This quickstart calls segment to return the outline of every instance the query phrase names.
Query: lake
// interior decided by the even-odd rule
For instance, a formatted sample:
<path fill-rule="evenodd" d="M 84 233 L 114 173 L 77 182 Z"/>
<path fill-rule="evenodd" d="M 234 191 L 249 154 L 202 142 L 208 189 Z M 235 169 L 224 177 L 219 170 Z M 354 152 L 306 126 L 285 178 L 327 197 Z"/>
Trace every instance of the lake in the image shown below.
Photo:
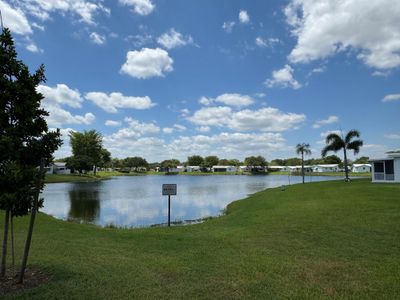
<path fill-rule="evenodd" d="M 47 184 L 42 194 L 44 201 L 44 207 L 40 210 L 59 219 L 90 223 L 102 226 L 112 225 L 120 227 L 140 227 L 166 223 L 168 214 L 168 197 L 160 195 L 162 184 L 177 184 L 177 196 L 171 196 L 171 221 L 195 220 L 207 217 L 220 215 L 229 203 L 244 198 L 248 195 L 265 189 L 289 184 L 289 177 L 276 175 L 258 176 L 223 175 L 207 176 L 156 176 L 120 176 L 98 182 L 78 183 L 61 183 Z M 318 176 L 307 176 L 306 181 L 319 181 L 339 179 L 334 177 Z M 290 184 L 301 182 L 301 176 L 290 176 Z"/>

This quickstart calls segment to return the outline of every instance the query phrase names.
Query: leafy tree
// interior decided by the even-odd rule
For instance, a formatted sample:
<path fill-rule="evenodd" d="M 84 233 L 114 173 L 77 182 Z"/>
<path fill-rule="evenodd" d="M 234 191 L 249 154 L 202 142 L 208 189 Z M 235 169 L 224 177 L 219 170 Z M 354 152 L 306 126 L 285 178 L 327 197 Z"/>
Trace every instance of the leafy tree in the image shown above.
<path fill-rule="evenodd" d="M 327 157 L 323 158 L 323 163 L 328 164 L 341 164 L 342 162 L 342 161 L 338 156 L 334 155 L 329 155 L 331 156 L 325 156 Z"/>
<path fill-rule="evenodd" d="M 176 168 L 180 163 L 180 161 L 176 159 L 172 159 L 168 160 L 164 160 L 162 163 L 161 161 L 161 167 L 167 170 L 168 173 L 171 168 Z"/>
<path fill-rule="evenodd" d="M 124 159 L 123 164 L 126 167 L 134 169 L 136 171 L 139 169 L 137 168 L 143 167 L 147 168 L 148 167 L 148 163 L 145 158 L 139 157 L 129 157 Z"/>
<path fill-rule="evenodd" d="M 192 166 L 200 166 L 202 165 L 204 161 L 203 157 L 202 157 L 198 155 L 192 155 L 194 156 L 189 156 L 187 160 L 187 165 Z"/>
<path fill-rule="evenodd" d="M 292 158 L 289 158 L 285 160 L 286 162 L 286 164 L 284 165 L 288 166 L 292 166 L 301 165 L 301 159 L 296 157 Z"/>
<path fill-rule="evenodd" d="M 296 152 L 297 154 L 301 154 L 301 158 L 302 174 L 302 182 L 303 184 L 305 183 L 304 176 L 305 178 L 304 167 L 304 155 L 311 155 L 310 145 L 305 143 L 301 143 L 303 144 L 297 144 L 296 148 Z"/>
<path fill-rule="evenodd" d="M 237 159 L 229 159 L 228 161 L 228 165 L 235 166 L 237 167 L 241 165 L 241 162 Z"/>
<path fill-rule="evenodd" d="M 356 164 L 367 164 L 369 161 L 369 157 L 363 156 L 361 157 L 360 157 L 353 162 Z"/>
<path fill-rule="evenodd" d="M 101 160 L 99 166 L 101 167 L 105 167 L 110 165 L 111 163 L 111 154 L 107 149 L 103 148 L 101 150 Z"/>
<path fill-rule="evenodd" d="M 273 166 L 285 166 L 286 162 L 284 159 L 275 159 L 273 160 L 272 160 L 270 164 Z"/>
<path fill-rule="evenodd" d="M 224 166 L 225 165 L 230 165 L 230 161 L 227 159 L 221 159 L 218 161 L 218 165 Z"/>
<path fill-rule="evenodd" d="M 18 282 L 22 283 L 28 258 L 35 220 L 36 212 L 42 205 L 42 200 L 39 199 L 39 194 L 43 187 L 44 165 L 52 160 L 52 154 L 61 145 L 60 130 L 49 132 L 45 118 L 49 113 L 40 107 L 43 96 L 35 90 L 39 84 L 45 82 L 44 65 L 40 66 L 35 73 L 30 74 L 28 67 L 21 61 L 17 59 L 17 55 L 10 31 L 6 27 L 0 36 L 0 209 L 5 211 L 4 235 L 3 242 L 0 275 L 5 277 L 6 269 L 7 246 L 10 217 L 31 214 L 23 255 L 21 268 L 18 278 Z M 36 168 L 41 165 L 40 169 Z"/>
<path fill-rule="evenodd" d="M 218 165 L 219 161 L 219 158 L 216 156 L 207 156 L 206 158 L 205 156 L 204 162 L 204 166 L 207 168 L 211 168 L 213 166 Z"/>
<path fill-rule="evenodd" d="M 267 163 L 264 157 L 262 156 L 249 156 L 251 157 L 246 157 L 244 161 L 245 165 L 252 171 L 250 172 L 256 172 L 258 171 L 257 167 L 266 167 L 267 165 Z"/>
<path fill-rule="evenodd" d="M 78 170 L 81 174 L 83 170 L 88 171 L 94 168 L 94 173 L 96 176 L 96 170 L 98 165 L 101 164 L 102 156 L 103 152 L 102 151 L 102 135 L 94 129 L 89 131 L 79 132 L 70 132 L 70 143 L 72 148 L 73 158 L 69 163 L 73 168 Z"/>
<path fill-rule="evenodd" d="M 349 182 L 348 172 L 349 174 L 347 155 L 347 150 L 352 150 L 355 155 L 359 153 L 360 149 L 363 145 L 363 141 L 359 139 L 354 139 L 360 137 L 359 131 L 353 129 L 348 132 L 344 138 L 339 136 L 338 134 L 334 133 L 329 134 L 326 138 L 326 145 L 323 149 L 321 154 L 324 158 L 329 151 L 337 152 L 343 149 L 344 158 L 345 174 L 345 180 Z"/>

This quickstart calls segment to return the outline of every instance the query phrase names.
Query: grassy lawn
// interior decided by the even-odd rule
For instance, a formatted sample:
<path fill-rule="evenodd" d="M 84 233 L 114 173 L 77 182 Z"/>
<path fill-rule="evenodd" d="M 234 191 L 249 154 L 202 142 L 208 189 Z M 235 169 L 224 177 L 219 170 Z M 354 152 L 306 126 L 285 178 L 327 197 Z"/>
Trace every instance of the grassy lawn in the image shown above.
<path fill-rule="evenodd" d="M 345 177 L 345 173 L 343 172 L 323 172 L 321 173 L 306 173 L 305 175 L 306 177 L 311 176 L 330 176 Z M 371 173 L 369 172 L 356 173 L 350 172 L 349 175 L 349 177 L 362 177 L 371 178 Z M 284 171 L 280 171 L 276 172 L 269 172 L 270 175 L 286 175 L 286 176 L 290 174 L 290 172 Z M 301 173 L 297 173 L 297 174 L 292 173 L 292 175 L 296 175 L 301 176 Z"/>
<path fill-rule="evenodd" d="M 283 191 L 279 188 L 257 193 L 244 200 L 229 204 L 226 215 L 197 225 L 167 228 L 125 229 L 103 228 L 59 221 L 40 213 L 34 235 L 29 266 L 40 268 L 51 274 L 51 282 L 13 297 L 29 299 L 109 299 L 118 298 L 157 299 L 161 298 L 184 299 L 198 298 L 207 299 L 242 299 L 295 298 L 304 299 L 315 298 L 398 299 L 400 294 L 400 184 L 371 184 L 369 180 L 361 179 L 347 184 L 341 181 L 325 182 L 291 186 Z M 21 249 L 27 226 L 28 218 L 16 221 L 17 249 Z M 2 225 L 4 215 L 2 211 L 0 219 Z"/>

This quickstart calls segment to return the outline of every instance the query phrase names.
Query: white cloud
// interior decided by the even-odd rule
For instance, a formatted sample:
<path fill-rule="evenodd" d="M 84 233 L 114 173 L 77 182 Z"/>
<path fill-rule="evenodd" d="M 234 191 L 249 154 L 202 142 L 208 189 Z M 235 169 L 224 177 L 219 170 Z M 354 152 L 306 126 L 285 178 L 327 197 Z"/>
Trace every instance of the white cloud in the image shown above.
<path fill-rule="evenodd" d="M 236 23 L 233 21 L 226 21 L 228 22 L 224 22 L 222 26 L 223 30 L 229 33 L 232 32 L 233 28 L 234 27 Z"/>
<path fill-rule="evenodd" d="M 90 39 L 92 43 L 99 45 L 103 45 L 106 41 L 106 37 L 102 35 L 95 32 L 92 32 L 90 35 Z"/>
<path fill-rule="evenodd" d="M 238 106 L 236 107 L 247 106 L 253 104 L 254 102 L 253 98 L 247 95 L 243 95 L 236 93 L 226 93 L 214 98 L 210 98 L 204 97 L 200 98 L 199 103 L 207 106 L 217 102 L 220 103 L 231 106 Z"/>
<path fill-rule="evenodd" d="M 399 101 L 400 99 L 400 94 L 388 94 L 390 95 L 386 95 L 382 100 L 382 102 L 390 102 Z"/>
<path fill-rule="evenodd" d="M 136 78 L 144 79 L 152 77 L 163 77 L 167 73 L 173 71 L 173 59 L 169 57 L 168 52 L 162 49 L 158 48 L 154 49 L 144 48 L 139 51 L 128 51 L 126 61 L 121 68 L 121 73 L 129 75 Z"/>
<path fill-rule="evenodd" d="M 321 126 L 331 124 L 336 123 L 340 120 L 339 119 L 337 116 L 331 115 L 333 116 L 330 116 L 326 119 L 317 121 L 313 124 L 313 128 L 320 128 Z"/>
<path fill-rule="evenodd" d="M 118 127 L 122 125 L 121 121 L 107 120 L 106 119 L 105 125 L 108 126 L 114 127 Z"/>
<path fill-rule="evenodd" d="M 30 14 L 42 20 L 47 20 L 51 18 L 50 14 L 55 12 L 59 12 L 63 14 L 70 13 L 79 17 L 79 21 L 86 23 L 86 24 L 95 25 L 94 17 L 96 13 L 102 12 L 106 14 L 110 14 L 110 10 L 102 5 L 102 1 L 98 1 L 74 0 L 55 0 L 51 1 L 45 0 L 20 0 L 18 4 L 25 12 Z"/>
<path fill-rule="evenodd" d="M 267 39 L 266 41 L 265 39 L 261 37 L 257 37 L 255 41 L 256 45 L 260 47 L 267 47 L 268 45 Z"/>
<path fill-rule="evenodd" d="M 83 115 L 72 115 L 71 113 L 60 107 L 60 105 L 53 103 L 43 105 L 45 110 L 49 112 L 49 116 L 46 119 L 49 126 L 58 127 L 62 126 L 64 124 L 83 124 L 87 125 L 91 124 L 95 120 L 95 116 L 90 112 Z"/>
<path fill-rule="evenodd" d="M 195 128 L 200 132 L 201 132 L 205 133 L 210 131 L 212 129 L 208 126 L 202 126 Z"/>
<path fill-rule="evenodd" d="M 86 99 L 91 101 L 101 108 L 105 111 L 112 113 L 118 112 L 118 108 L 126 108 L 142 110 L 151 108 L 155 105 L 152 101 L 148 96 L 141 97 L 125 96 L 121 93 L 115 92 L 108 94 L 101 92 L 90 92 L 85 95 Z"/>
<path fill-rule="evenodd" d="M 41 53 L 44 51 L 38 47 L 35 43 L 31 41 L 26 47 L 27 50 L 34 53 Z"/>
<path fill-rule="evenodd" d="M 388 69 L 400 66 L 400 29 L 399 25 L 400 1 L 386 0 L 376 1 L 354 0 L 333 1 L 327 0 L 292 0 L 289 5 L 284 9 L 288 24 L 293 27 L 292 34 L 297 37 L 297 44 L 289 56 L 290 61 L 295 63 L 302 62 L 307 62 L 328 57 L 340 52 L 351 49 L 357 51 L 357 57 L 369 66 L 380 69 Z"/>
<path fill-rule="evenodd" d="M 77 90 L 70 89 L 67 85 L 63 84 L 57 84 L 56 87 L 51 87 L 43 85 L 39 85 L 36 90 L 41 93 L 45 97 L 44 102 L 48 102 L 57 103 L 61 105 L 67 105 L 74 108 L 81 108 L 83 100 L 79 91 Z"/>
<path fill-rule="evenodd" d="M 240 23 L 247 24 L 245 23 L 249 23 L 250 19 L 249 15 L 248 15 L 247 11 L 243 10 L 242 9 L 239 13 L 239 19 Z"/>
<path fill-rule="evenodd" d="M 57 84 L 56 87 L 51 87 L 43 85 L 39 85 L 36 90 L 42 94 L 43 94 L 44 98 L 42 105 L 45 110 L 49 112 L 49 116 L 46 119 L 49 126 L 58 127 L 64 124 L 82 124 L 89 125 L 95 120 L 95 116 L 90 112 L 83 115 L 73 115 L 68 111 L 61 107 L 64 106 L 68 106 L 74 108 L 81 108 L 83 100 L 79 91 L 70 89 L 67 85 L 63 84 Z"/>
<path fill-rule="evenodd" d="M 187 45 L 193 44 L 193 38 L 189 35 L 185 37 L 179 32 L 178 32 L 173 28 L 167 32 L 158 37 L 157 42 L 164 47 L 168 49 L 171 49 L 184 46 Z"/>
<path fill-rule="evenodd" d="M 385 134 L 384 137 L 388 139 L 400 139 L 400 134 Z"/>
<path fill-rule="evenodd" d="M 155 7 L 151 0 L 119 0 L 120 3 L 124 5 L 133 7 L 133 11 L 138 14 L 143 16 L 151 14 L 154 11 Z"/>
<path fill-rule="evenodd" d="M 163 128 L 163 132 L 167 134 L 172 134 L 174 132 L 182 132 L 186 130 L 187 128 L 185 126 L 178 124 L 174 124 L 174 126 L 173 127 L 169 127 Z"/>
<path fill-rule="evenodd" d="M 0 1 L 0 9 L 2 14 L 4 25 L 10 29 L 12 33 L 23 35 L 32 33 L 32 29 L 26 16 L 23 11 L 19 8 L 12 7 L 7 3 L 1 0 Z"/>
<path fill-rule="evenodd" d="M 160 128 L 156 125 L 153 123 L 146 123 L 127 117 L 129 118 L 125 118 L 125 122 L 128 123 L 128 127 L 123 128 L 119 130 L 115 133 L 109 136 L 108 139 L 111 140 L 115 141 L 129 139 L 136 139 L 143 136 L 155 134 L 160 132 Z"/>
<path fill-rule="evenodd" d="M 265 83 L 268 87 L 272 88 L 273 87 L 284 87 L 282 88 L 290 87 L 294 89 L 298 89 L 302 87 L 302 86 L 293 76 L 293 69 L 290 65 L 285 65 L 282 69 L 276 70 L 272 72 L 272 78 L 265 81 Z"/>
<path fill-rule="evenodd" d="M 220 107 L 208 107 L 202 108 L 194 113 L 192 116 L 186 117 L 189 121 L 197 125 L 206 126 L 211 126 L 226 127 L 233 130 L 244 131 L 249 131 L 253 130 L 260 131 L 267 131 L 276 132 L 299 128 L 297 127 L 306 120 L 306 116 L 302 114 L 286 113 L 282 112 L 275 108 L 269 107 L 256 110 L 250 110 L 248 109 L 234 112 L 230 107 L 218 106 Z"/>

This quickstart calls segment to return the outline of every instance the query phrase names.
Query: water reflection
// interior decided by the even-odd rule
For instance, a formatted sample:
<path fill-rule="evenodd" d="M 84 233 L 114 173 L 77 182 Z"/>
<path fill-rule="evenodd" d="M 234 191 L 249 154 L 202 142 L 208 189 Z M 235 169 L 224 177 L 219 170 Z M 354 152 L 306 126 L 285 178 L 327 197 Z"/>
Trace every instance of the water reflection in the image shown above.
<path fill-rule="evenodd" d="M 100 210 L 100 202 L 99 191 L 94 189 L 73 189 L 69 191 L 70 209 L 68 215 L 68 219 L 73 220 L 82 220 L 86 222 L 95 222 L 99 218 Z"/>
<path fill-rule="evenodd" d="M 131 227 L 147 226 L 166 222 L 167 216 L 167 197 L 161 195 L 161 187 L 163 183 L 174 183 L 178 185 L 178 195 L 173 197 L 171 201 L 171 221 L 177 221 L 192 220 L 220 214 L 230 202 L 244 198 L 249 194 L 271 187 L 275 187 L 288 184 L 288 177 L 271 175 L 267 176 L 152 176 L 116 177 L 110 180 L 92 183 L 60 183 L 47 185 L 43 191 L 44 205 L 43 211 L 60 219 L 69 219 L 93 223 L 103 226 L 111 224 L 118 226 Z M 313 181 L 329 180 L 336 179 L 331 177 L 313 177 Z M 291 177 L 291 183 L 300 182 L 301 177 Z"/>

